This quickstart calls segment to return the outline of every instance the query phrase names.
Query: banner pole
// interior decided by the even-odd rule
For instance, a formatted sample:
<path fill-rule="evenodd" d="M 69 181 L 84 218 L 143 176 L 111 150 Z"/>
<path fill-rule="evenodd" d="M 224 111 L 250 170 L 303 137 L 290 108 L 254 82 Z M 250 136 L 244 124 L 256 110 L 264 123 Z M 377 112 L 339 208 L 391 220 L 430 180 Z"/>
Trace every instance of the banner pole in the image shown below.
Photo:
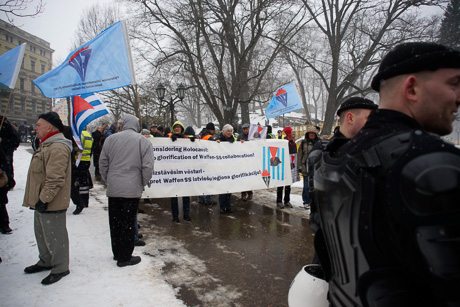
<path fill-rule="evenodd" d="M 140 130 L 141 133 L 143 128 L 142 125 L 142 117 L 140 107 L 138 96 L 138 87 L 136 83 L 134 88 L 135 92 L 135 96 L 136 104 L 138 109 L 140 125 L 140 129 L 141 131 Z"/>

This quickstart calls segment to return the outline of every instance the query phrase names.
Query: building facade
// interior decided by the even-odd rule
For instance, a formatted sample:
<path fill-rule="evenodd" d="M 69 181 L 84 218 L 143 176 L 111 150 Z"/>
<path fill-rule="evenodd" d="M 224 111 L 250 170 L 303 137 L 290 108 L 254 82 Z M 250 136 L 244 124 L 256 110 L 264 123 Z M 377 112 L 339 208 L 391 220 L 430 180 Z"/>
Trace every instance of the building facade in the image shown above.
<path fill-rule="evenodd" d="M 33 80 L 51 70 L 52 66 L 52 57 L 54 50 L 50 48 L 50 43 L 18 28 L 0 19 L 0 54 L 3 54 L 23 43 L 27 43 L 24 57 L 15 87 L 11 95 L 11 90 L 0 83 L 0 99 L 2 116 L 7 108 L 6 116 L 11 122 L 15 121 L 19 125 L 26 125 L 33 128 L 39 114 L 45 113 L 52 110 L 52 99 L 44 97 L 39 89 L 33 84 Z"/>

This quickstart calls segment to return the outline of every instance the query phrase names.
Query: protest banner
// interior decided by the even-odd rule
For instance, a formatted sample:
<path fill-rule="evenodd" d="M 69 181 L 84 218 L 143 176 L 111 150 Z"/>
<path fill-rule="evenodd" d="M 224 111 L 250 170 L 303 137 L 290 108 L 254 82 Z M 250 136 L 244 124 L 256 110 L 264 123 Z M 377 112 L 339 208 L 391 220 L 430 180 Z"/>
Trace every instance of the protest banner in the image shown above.
<path fill-rule="evenodd" d="M 192 142 L 187 139 L 178 139 L 173 143 L 171 139 L 163 138 L 151 138 L 155 162 L 154 173 L 141 198 L 152 198 L 175 197 L 231 193 L 269 188 L 288 185 L 292 184 L 291 171 L 291 159 L 288 148 L 288 143 L 284 140 L 272 140 L 229 143 L 225 142 L 219 143 L 211 141 L 199 140 Z"/>

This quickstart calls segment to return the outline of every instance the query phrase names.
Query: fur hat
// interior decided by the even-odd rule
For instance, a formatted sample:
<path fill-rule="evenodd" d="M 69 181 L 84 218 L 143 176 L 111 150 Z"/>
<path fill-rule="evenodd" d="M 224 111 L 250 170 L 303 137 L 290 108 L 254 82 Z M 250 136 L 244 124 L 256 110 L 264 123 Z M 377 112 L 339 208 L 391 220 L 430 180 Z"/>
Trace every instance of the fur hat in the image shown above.
<path fill-rule="evenodd" d="M 460 68 L 460 51 L 455 50 L 445 46 L 436 43 L 424 42 L 411 42 L 398 45 L 388 52 L 382 60 L 378 72 L 373 79 L 371 85 L 375 91 L 379 92 L 381 82 L 399 75 L 415 73 L 423 71 L 435 71 L 441 68 Z"/>
<path fill-rule="evenodd" d="M 368 109 L 373 110 L 377 109 L 378 106 L 372 101 L 368 99 L 361 97 L 352 97 L 343 102 L 337 111 L 337 116 L 341 116 L 339 115 L 344 111 L 352 109 Z"/>
<path fill-rule="evenodd" d="M 63 131 L 64 126 L 59 116 L 56 112 L 51 111 L 51 112 L 46 113 L 39 116 L 39 119 L 43 119 L 55 127 L 61 132 Z"/>

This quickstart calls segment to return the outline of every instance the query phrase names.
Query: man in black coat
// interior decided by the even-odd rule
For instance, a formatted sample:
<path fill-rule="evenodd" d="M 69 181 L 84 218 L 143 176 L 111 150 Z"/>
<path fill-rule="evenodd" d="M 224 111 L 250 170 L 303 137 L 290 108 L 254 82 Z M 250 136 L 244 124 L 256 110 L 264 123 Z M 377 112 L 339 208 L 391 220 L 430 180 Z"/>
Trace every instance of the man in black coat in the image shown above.
<path fill-rule="evenodd" d="M 328 297 L 332 306 L 460 306 L 460 208 L 458 198 L 460 194 L 460 150 L 438 138 L 450 133 L 460 105 L 460 52 L 435 43 L 412 43 L 399 44 L 383 58 L 378 71 L 372 82 L 372 88 L 380 94 L 379 108 L 370 114 L 367 122 L 357 135 L 341 147 L 332 155 L 326 151 L 315 172 L 314 182 L 318 195 L 318 209 L 331 266 L 326 268 L 320 258 L 330 290 Z"/>
<path fill-rule="evenodd" d="M 12 232 L 12 230 L 9 226 L 9 218 L 6 206 L 8 199 L 7 192 L 15 186 L 13 164 L 13 154 L 19 145 L 20 143 L 20 139 L 16 130 L 7 119 L 0 115 L 0 123 L 4 123 L 0 127 L 0 169 L 4 172 L 4 176 L 6 176 L 6 184 L 0 187 L 0 230 L 2 234 L 8 234 Z"/>

